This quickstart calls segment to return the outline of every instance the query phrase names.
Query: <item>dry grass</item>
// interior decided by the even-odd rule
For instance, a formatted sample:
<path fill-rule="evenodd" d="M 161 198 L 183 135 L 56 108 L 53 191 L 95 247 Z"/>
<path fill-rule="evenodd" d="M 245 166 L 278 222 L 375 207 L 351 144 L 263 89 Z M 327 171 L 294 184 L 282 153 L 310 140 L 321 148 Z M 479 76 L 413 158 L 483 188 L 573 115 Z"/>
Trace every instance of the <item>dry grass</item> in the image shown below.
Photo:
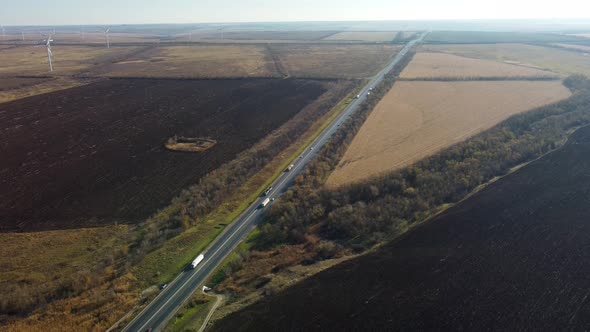
<path fill-rule="evenodd" d="M 246 77 L 250 76 L 261 77 L 275 76 L 273 61 L 267 55 L 264 47 L 247 45 L 239 46 L 212 45 L 208 46 L 201 45 L 199 46 L 174 46 L 153 48 L 111 65 L 105 68 L 101 74 L 112 77 L 178 77 L 197 78 L 220 77 Z"/>
<path fill-rule="evenodd" d="M 364 78 L 369 77 L 377 73 L 385 64 L 388 60 L 400 50 L 399 46 L 381 45 L 279 45 L 271 47 L 273 51 L 280 60 L 287 71 L 291 76 L 300 77 L 352 78 Z"/>
<path fill-rule="evenodd" d="M 389 42 L 395 39 L 398 32 L 394 31 L 380 32 L 354 32 L 342 32 L 329 36 L 322 40 L 331 41 L 352 41 L 375 42 Z"/>
<path fill-rule="evenodd" d="M 39 83 L 6 90 L 0 90 L 0 103 L 11 101 L 18 99 L 51 92 L 75 87 L 90 83 L 92 81 L 84 80 L 80 80 L 69 77 L 59 77 L 59 78 L 40 81 Z"/>
<path fill-rule="evenodd" d="M 166 148 L 172 151 L 185 152 L 203 152 L 211 148 L 217 144 L 217 141 L 209 139 L 203 138 L 194 138 L 176 137 L 176 136 L 169 139 L 165 145 Z"/>
<path fill-rule="evenodd" d="M 237 302 L 225 303 L 213 314 L 211 321 L 216 321 L 253 303 L 257 302 L 267 294 L 272 295 L 293 285 L 318 273 L 357 256 L 351 255 L 347 255 L 337 258 L 320 261 L 310 265 L 295 265 L 295 262 L 300 262 L 307 253 L 299 246 L 292 245 L 279 247 L 269 255 L 268 253 L 254 251 L 250 260 L 240 270 L 225 281 L 220 285 L 220 289 L 227 289 L 240 292 L 240 296 Z M 272 272 L 278 266 L 286 267 L 277 272 Z M 262 287 L 255 287 L 268 280 L 268 282 Z"/>
<path fill-rule="evenodd" d="M 328 179 L 327 185 L 332 187 L 359 181 L 386 172 L 404 167 L 489 128 L 512 115 L 569 97 L 570 93 L 559 81 L 532 81 L 475 82 L 398 82 L 376 107 L 353 141 L 337 168 Z"/>
<path fill-rule="evenodd" d="M 522 66 L 528 66 L 539 69 L 548 70 L 565 75 L 578 74 L 583 74 L 590 75 L 590 56 L 586 56 L 580 53 L 572 52 L 555 48 L 521 44 L 466 44 L 464 45 L 429 45 L 421 47 L 423 50 L 449 53 L 466 57 L 492 60 L 507 63 L 518 64 Z"/>
<path fill-rule="evenodd" d="M 31 331 L 51 331 L 60 332 L 69 331 L 73 332 L 82 331 L 104 331 L 108 329 L 131 309 L 138 299 L 138 293 L 134 288 L 135 280 L 132 275 L 128 274 L 95 288 L 89 290 L 75 297 L 57 301 L 23 319 L 11 321 L 0 327 L 2 331 L 12 332 Z"/>
<path fill-rule="evenodd" d="M 0 258 L 0 283 L 15 282 L 24 282 L 38 284 L 71 275 L 80 270 L 92 268 L 100 258 L 105 258 L 118 248 L 117 237 L 127 232 L 127 226 L 108 226 L 98 228 L 52 231 L 29 233 L 0 233 L 0 247 L 2 251 Z"/>
<path fill-rule="evenodd" d="M 126 247 L 120 237 L 127 233 L 127 226 L 109 226 L 98 228 L 52 231 L 29 233 L 0 233 L 0 244 L 2 251 L 0 258 L 0 286 L 5 291 L 4 295 L 16 300 L 0 299 L 3 302 L 26 302 L 38 293 L 59 293 L 60 283 L 67 280 L 73 280 L 77 283 L 87 283 L 90 288 L 73 297 L 55 301 L 48 305 L 42 306 L 31 314 L 22 318 L 13 317 L 12 321 L 3 321 L 0 325 L 1 331 L 59 331 L 104 330 L 110 326 L 134 304 L 138 294 L 132 290 L 136 280 L 130 274 L 111 280 L 114 270 L 110 265 L 103 270 L 95 272 L 97 264 L 108 260 L 114 252 L 123 253 Z M 94 280 L 105 278 L 107 282 L 93 286 Z"/>
<path fill-rule="evenodd" d="M 93 47 L 67 46 L 56 45 L 52 47 L 54 71 L 51 75 L 57 76 L 70 75 L 90 70 L 106 62 L 113 58 L 122 56 L 125 54 L 134 50 L 134 48 L 122 47 L 111 48 Z M 49 75 L 49 71 L 46 48 L 43 46 L 39 47 L 27 46 L 2 50 L 1 56 L 4 63 L 11 65 L 0 67 L 0 76 L 31 75 Z"/>
<path fill-rule="evenodd" d="M 554 44 L 557 46 L 565 48 L 577 50 L 581 51 L 590 52 L 590 46 L 585 45 L 567 44 Z"/>
<path fill-rule="evenodd" d="M 410 63 L 401 74 L 401 78 L 432 78 L 441 77 L 460 78 L 483 77 L 529 77 L 556 76 L 553 73 L 526 67 L 502 63 L 494 61 L 468 58 L 444 53 L 430 53 L 422 52 L 416 54 Z"/>

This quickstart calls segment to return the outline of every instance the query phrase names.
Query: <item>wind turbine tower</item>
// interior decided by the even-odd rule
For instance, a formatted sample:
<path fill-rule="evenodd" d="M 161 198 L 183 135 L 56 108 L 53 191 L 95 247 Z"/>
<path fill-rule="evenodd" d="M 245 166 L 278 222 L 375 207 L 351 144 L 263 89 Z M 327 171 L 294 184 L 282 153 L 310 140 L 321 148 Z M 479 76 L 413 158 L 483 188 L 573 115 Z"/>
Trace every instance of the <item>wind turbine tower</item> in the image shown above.
<path fill-rule="evenodd" d="M 104 32 L 106 40 L 107 48 L 110 48 L 110 40 L 109 35 L 110 27 L 108 27 Z"/>
<path fill-rule="evenodd" d="M 47 52 L 48 56 L 48 60 L 50 72 L 53 72 L 52 59 L 51 42 L 53 42 L 52 37 L 50 34 L 46 42 Z"/>

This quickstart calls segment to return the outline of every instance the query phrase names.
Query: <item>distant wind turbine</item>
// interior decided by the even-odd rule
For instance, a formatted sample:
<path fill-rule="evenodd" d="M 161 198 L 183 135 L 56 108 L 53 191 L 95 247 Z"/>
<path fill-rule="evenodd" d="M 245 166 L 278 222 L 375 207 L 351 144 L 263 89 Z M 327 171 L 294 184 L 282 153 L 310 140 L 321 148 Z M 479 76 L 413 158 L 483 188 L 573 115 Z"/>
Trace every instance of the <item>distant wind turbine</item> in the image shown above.
<path fill-rule="evenodd" d="M 50 72 L 53 72 L 52 59 L 51 42 L 53 42 L 52 35 L 50 34 L 47 39 L 46 42 L 47 52 L 48 56 L 48 60 Z"/>
<path fill-rule="evenodd" d="M 110 48 L 110 39 L 109 35 L 110 27 L 108 27 L 104 32 L 106 40 L 107 48 Z"/>
<path fill-rule="evenodd" d="M 25 39 L 25 36 L 24 31 L 21 31 L 22 40 L 24 43 Z"/>

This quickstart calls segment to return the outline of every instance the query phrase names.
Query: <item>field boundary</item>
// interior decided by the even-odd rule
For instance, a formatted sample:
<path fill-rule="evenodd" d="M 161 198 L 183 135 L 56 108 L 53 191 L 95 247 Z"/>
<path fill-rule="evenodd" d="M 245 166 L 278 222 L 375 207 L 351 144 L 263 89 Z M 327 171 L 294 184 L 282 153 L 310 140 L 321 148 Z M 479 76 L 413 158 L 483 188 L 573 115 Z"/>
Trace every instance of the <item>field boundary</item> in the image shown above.
<path fill-rule="evenodd" d="M 404 78 L 398 78 L 398 81 L 414 81 L 421 82 L 419 81 L 430 82 L 452 82 L 475 81 L 553 81 L 562 80 L 562 78 L 558 76 L 480 76 L 458 77 L 444 77 L 426 77 Z"/>
<path fill-rule="evenodd" d="M 360 256 L 373 252 L 384 246 L 393 244 L 400 241 L 412 231 L 420 227 L 423 227 L 432 222 L 437 217 L 453 207 L 458 205 L 475 196 L 491 185 L 517 172 L 527 166 L 541 159 L 566 147 L 573 134 L 577 131 L 590 125 L 582 125 L 568 130 L 565 138 L 558 142 L 560 145 L 553 149 L 533 159 L 514 166 L 508 170 L 505 174 L 497 176 L 484 183 L 481 184 L 468 193 L 468 194 L 457 202 L 444 204 L 434 209 L 434 211 L 427 218 L 413 223 L 407 226 L 407 230 L 401 234 L 395 236 L 384 242 L 377 245 L 365 252 L 359 255 Z"/>

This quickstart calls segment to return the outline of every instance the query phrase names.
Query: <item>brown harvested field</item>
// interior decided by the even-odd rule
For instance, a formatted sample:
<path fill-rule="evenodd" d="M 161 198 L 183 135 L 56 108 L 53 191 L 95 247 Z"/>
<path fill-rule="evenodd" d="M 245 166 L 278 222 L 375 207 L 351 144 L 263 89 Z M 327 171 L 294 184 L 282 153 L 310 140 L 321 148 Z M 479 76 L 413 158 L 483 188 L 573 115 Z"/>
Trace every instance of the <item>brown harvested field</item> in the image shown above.
<path fill-rule="evenodd" d="M 484 82 L 480 81 L 458 82 L 402 82 L 395 83 L 391 91 L 380 101 L 354 139 L 340 163 L 327 181 L 327 185 L 332 187 L 355 182 L 409 165 L 417 161 L 489 128 L 512 115 L 569 97 L 571 92 L 558 81 L 516 81 Z"/>
<path fill-rule="evenodd" d="M 193 39 L 210 40 L 230 40 L 228 41 L 237 40 L 250 40 L 254 41 L 261 40 L 290 40 L 315 41 L 323 39 L 337 32 L 331 31 L 238 31 L 234 31 L 207 30 L 203 31 L 195 31 L 192 35 Z"/>
<path fill-rule="evenodd" d="M 59 44 L 66 43 L 100 44 L 101 45 L 106 44 L 105 34 L 101 32 L 87 32 L 85 33 L 57 33 L 54 37 L 55 42 Z M 110 32 L 109 36 L 111 44 L 122 43 L 160 43 L 160 36 L 144 34 L 122 33 L 118 33 Z"/>
<path fill-rule="evenodd" d="M 423 50 L 429 52 L 443 52 L 472 58 L 492 60 L 505 63 L 517 64 L 545 70 L 551 71 L 565 75 L 578 74 L 583 74 L 590 75 L 590 57 L 581 53 L 564 50 L 552 47 L 546 47 L 533 45 L 517 44 L 450 44 L 448 45 L 428 45 L 422 46 Z"/>
<path fill-rule="evenodd" d="M 394 31 L 376 32 L 369 32 L 351 31 L 349 32 L 342 32 L 331 35 L 323 39 L 329 41 L 350 41 L 373 42 L 390 42 L 394 40 L 399 32 Z"/>
<path fill-rule="evenodd" d="M 51 75 L 69 75 L 91 70 L 113 59 L 124 56 L 136 50 L 136 48 L 130 47 L 114 47 L 109 49 L 101 47 L 69 46 L 56 45 L 52 47 L 54 71 Z M 1 54 L 3 62 L 11 65 L 0 67 L 0 76 L 33 75 L 48 75 L 49 71 L 46 47 L 23 46 L 2 50 Z"/>
<path fill-rule="evenodd" d="M 570 49 L 587 52 L 590 52 L 590 46 L 586 45 L 567 44 L 554 44 L 557 46 Z"/>
<path fill-rule="evenodd" d="M 377 73 L 387 62 L 392 57 L 401 49 L 399 46 L 383 45 L 274 45 L 270 47 L 275 56 L 281 61 L 283 68 L 287 71 L 289 75 L 296 77 L 331 78 L 364 78 L 369 77 Z"/>
<path fill-rule="evenodd" d="M 531 68 L 503 63 L 494 61 L 469 58 L 450 54 L 440 53 L 420 52 L 415 55 L 412 60 L 402 73 L 400 77 L 408 79 L 415 78 L 457 78 L 496 77 L 544 77 L 549 76 L 554 77 L 556 74 L 549 72 Z"/>
<path fill-rule="evenodd" d="M 229 77 L 270 77 L 277 76 L 274 70 L 274 63 L 267 53 L 265 47 L 250 45 L 234 46 L 218 45 L 201 45 L 197 46 L 179 46 L 157 47 L 147 49 L 123 60 L 103 67 L 99 74 L 111 77 L 171 77 L 194 78 Z"/>
<path fill-rule="evenodd" d="M 0 230 L 52 229 L 140 221 L 167 204 L 184 188 L 254 144 L 285 122 L 329 89 L 330 82 L 303 80 L 107 80 L 89 85 L 0 104 L 0 180 Z M 215 146 L 202 153 L 186 153 L 169 151 L 165 147 L 166 140 L 175 135 L 189 137 L 205 137 L 218 141 Z"/>

